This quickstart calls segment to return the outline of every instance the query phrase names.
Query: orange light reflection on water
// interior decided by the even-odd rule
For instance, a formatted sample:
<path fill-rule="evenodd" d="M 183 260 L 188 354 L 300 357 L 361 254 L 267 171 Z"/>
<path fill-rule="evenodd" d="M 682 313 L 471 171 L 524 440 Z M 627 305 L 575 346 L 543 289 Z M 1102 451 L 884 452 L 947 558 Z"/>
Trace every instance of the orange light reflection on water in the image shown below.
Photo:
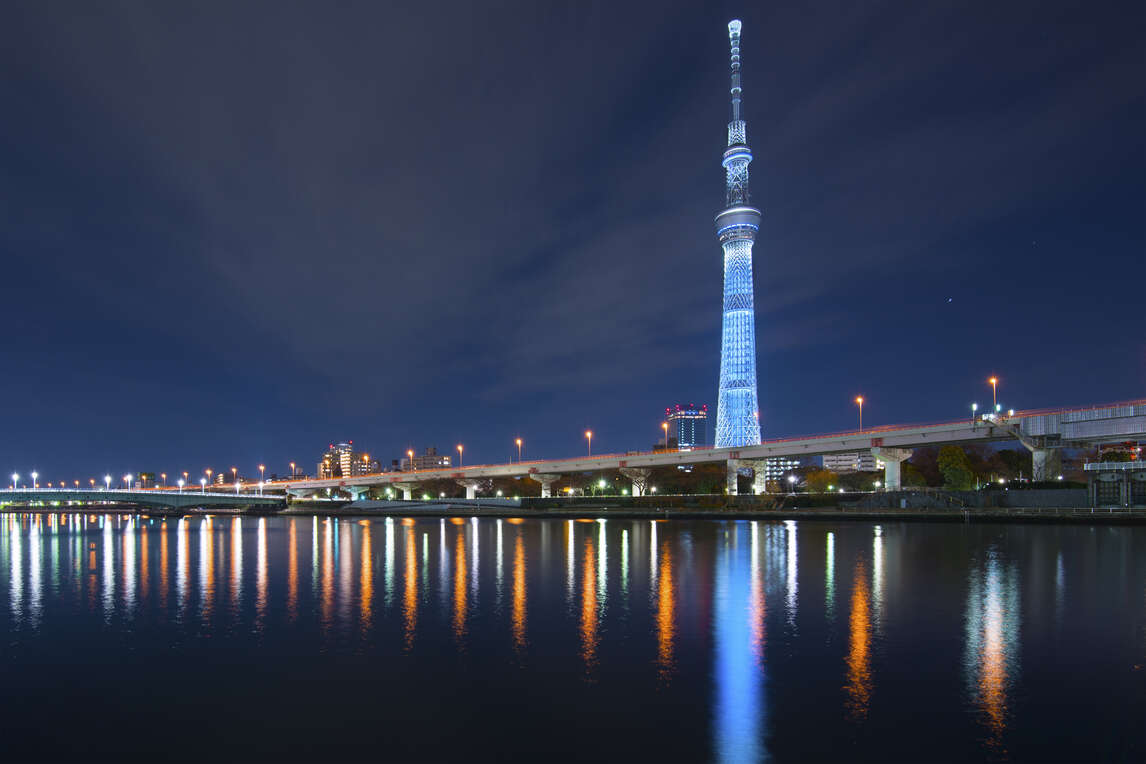
<path fill-rule="evenodd" d="M 587 674 L 591 675 L 597 663 L 597 652 L 599 640 L 598 627 L 597 590 L 595 583 L 595 551 L 593 539 L 586 535 L 582 569 L 582 607 L 580 628 L 581 636 L 581 653 Z"/>
<path fill-rule="evenodd" d="M 850 717 L 857 721 L 864 719 L 868 712 L 872 690 L 872 673 L 870 664 L 871 630 L 870 603 L 866 578 L 866 569 L 862 559 L 857 561 L 853 578 L 853 586 L 849 624 L 849 652 L 846 660 L 847 666 L 846 704 Z"/>
<path fill-rule="evenodd" d="M 671 678 L 675 670 L 674 642 L 675 638 L 675 590 L 673 580 L 672 554 L 668 539 L 662 545 L 659 567 L 659 588 L 656 617 L 658 644 L 657 668 L 659 680 L 667 683 Z"/>
<path fill-rule="evenodd" d="M 416 632 L 417 620 L 417 564 L 415 532 L 411 524 L 404 524 L 404 577 L 403 612 L 405 647 L 407 651 L 412 649 Z"/>
<path fill-rule="evenodd" d="M 454 600 L 453 629 L 455 637 L 461 647 L 466 633 L 467 603 L 467 576 L 466 553 L 464 542 L 464 531 L 460 529 L 455 532 L 454 589 Z"/>
<path fill-rule="evenodd" d="M 525 649 L 526 641 L 526 566 L 522 531 L 518 530 L 515 539 L 512 578 L 512 629 L 514 648 L 519 654 Z"/>

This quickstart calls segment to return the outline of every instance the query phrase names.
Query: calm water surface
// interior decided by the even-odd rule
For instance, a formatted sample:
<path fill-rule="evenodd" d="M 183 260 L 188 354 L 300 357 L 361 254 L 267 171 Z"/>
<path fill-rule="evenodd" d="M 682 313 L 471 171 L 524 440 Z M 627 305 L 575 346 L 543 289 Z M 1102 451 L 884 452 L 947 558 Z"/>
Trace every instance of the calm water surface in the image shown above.
<path fill-rule="evenodd" d="M 719 521 L 269 518 L 2 514 L 0 518 L 0 628 L 6 636 L 0 714 L 6 759 L 419 760 L 531 759 L 536 760 L 1144 760 L 1146 754 L 1146 529 L 1136 527 L 913 523 Z"/>

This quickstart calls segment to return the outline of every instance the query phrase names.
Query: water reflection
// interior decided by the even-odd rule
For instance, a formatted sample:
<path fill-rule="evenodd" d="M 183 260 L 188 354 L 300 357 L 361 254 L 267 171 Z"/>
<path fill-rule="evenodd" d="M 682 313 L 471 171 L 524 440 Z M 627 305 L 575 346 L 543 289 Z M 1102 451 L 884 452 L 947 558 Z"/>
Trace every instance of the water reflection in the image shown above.
<path fill-rule="evenodd" d="M 871 608 L 866 567 L 861 557 L 856 562 L 853 575 L 849 622 L 849 648 L 846 660 L 847 669 L 846 704 L 849 717 L 855 722 L 865 719 L 868 712 L 872 690 L 871 651 Z"/>
<path fill-rule="evenodd" d="M 514 552 L 512 574 L 512 630 L 514 647 L 519 656 L 524 651 L 526 644 L 526 573 L 525 550 L 522 530 L 518 528 L 514 542 Z"/>
<path fill-rule="evenodd" d="M 580 633 L 581 639 L 581 655 L 585 671 L 590 678 L 597 663 L 598 635 L 598 591 L 595 585 L 595 564 L 596 554 L 592 537 L 587 535 L 584 542 L 582 569 L 582 585 Z"/>
<path fill-rule="evenodd" d="M 969 695 L 979 713 L 980 720 L 987 730 L 986 746 L 999 753 L 1005 752 L 1003 737 L 1009 720 L 1008 691 L 1019 670 L 1018 650 L 1021 617 L 1020 608 L 1020 587 L 1017 566 L 1004 564 L 997 549 L 991 548 L 981 565 L 973 567 L 969 575 L 965 623 L 964 673 Z"/>
<path fill-rule="evenodd" d="M 1064 656 L 1066 643 L 1082 634 L 1105 656 L 1084 665 L 1097 670 L 1126 652 L 1111 629 L 1086 628 L 1087 619 L 1117 622 L 1118 613 L 1097 610 L 1116 602 L 1137 619 L 1120 633 L 1133 634 L 1141 651 L 1141 569 L 1089 536 L 1077 552 L 1039 534 L 1036 553 L 1023 546 L 1043 528 L 981 530 L 928 524 L 735 521 L 699 523 L 611 518 L 606 522 L 491 520 L 370 519 L 231 517 L 150 518 L 112 515 L 2 515 L 0 525 L 0 588 L 10 600 L 0 613 L 10 655 L 46 635 L 96 643 L 121 632 L 142 649 L 224 650 L 247 656 L 271 654 L 284 665 L 321 653 L 357 652 L 386 664 L 398 686 L 424 662 L 456 657 L 459 671 L 433 669 L 445 692 L 460 693 L 454 673 L 495 684 L 511 663 L 514 683 L 543 670 L 547 690 L 594 703 L 603 715 L 635 697 L 650 697 L 665 735 L 711 733 L 703 751 L 680 749 L 678 759 L 750 761 L 793 750 L 784 730 L 798 714 L 815 719 L 817 735 L 858 741 L 855 758 L 881 758 L 862 740 L 875 730 L 930 724 L 936 740 L 956 735 L 957 720 L 974 713 L 972 751 L 1019 756 L 1015 738 L 1031 727 L 1028 695 L 1035 655 Z M 917 721 L 905 697 L 919 679 L 921 650 L 927 650 L 931 713 Z M 1100 579 L 1098 566 L 1114 558 L 1127 583 L 1083 600 Z M 1023 564 L 1036 554 L 1037 583 L 1020 597 Z M 308 553 L 312 585 L 300 582 Z M 1046 673 L 1035 687 L 1058 686 Z M 785 722 L 774 721 L 773 709 L 785 709 Z M 1048 633 L 1055 643 L 1031 646 Z M 933 565 L 941 548 L 944 566 Z"/>

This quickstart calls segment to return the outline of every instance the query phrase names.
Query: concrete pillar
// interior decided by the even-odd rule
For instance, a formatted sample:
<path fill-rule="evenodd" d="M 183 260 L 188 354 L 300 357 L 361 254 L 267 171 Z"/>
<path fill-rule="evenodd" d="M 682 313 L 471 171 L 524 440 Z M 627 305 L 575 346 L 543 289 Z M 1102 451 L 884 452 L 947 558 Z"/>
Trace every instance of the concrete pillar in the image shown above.
<path fill-rule="evenodd" d="M 541 498 L 551 498 L 552 494 L 552 484 L 558 480 L 560 476 L 555 474 L 530 474 L 530 478 L 535 481 L 541 483 Z"/>
<path fill-rule="evenodd" d="M 477 489 L 480 481 L 472 480 L 458 480 L 457 483 L 466 489 L 465 498 L 468 499 L 477 499 Z"/>
<path fill-rule="evenodd" d="M 912 456 L 913 451 L 909 449 L 886 447 L 872 447 L 871 452 L 877 459 L 884 462 L 885 474 L 883 484 L 883 491 L 897 491 L 902 488 L 901 473 L 901 463 Z"/>
<path fill-rule="evenodd" d="M 1057 476 L 1060 463 L 1060 454 L 1057 448 L 1032 448 L 1032 479 L 1034 482 L 1052 480 Z"/>
<path fill-rule="evenodd" d="M 351 487 L 343 487 L 343 490 L 351 496 L 352 501 L 357 501 L 361 499 L 361 497 L 369 492 L 369 487 L 353 486 Z"/>
<path fill-rule="evenodd" d="M 767 482 L 766 463 L 763 459 L 753 463 L 754 474 L 753 477 L 753 494 L 760 495 L 767 493 Z"/>
<path fill-rule="evenodd" d="M 651 470 L 642 468 L 632 468 L 624 467 L 619 470 L 621 474 L 631 480 L 631 496 L 643 496 L 648 485 L 648 481 L 651 474 Z"/>
<path fill-rule="evenodd" d="M 396 483 L 392 486 L 402 492 L 402 500 L 409 501 L 413 501 L 413 491 L 416 485 L 412 483 Z"/>
<path fill-rule="evenodd" d="M 730 496 L 734 496 L 738 494 L 737 478 L 740 465 L 740 461 L 736 459 L 730 459 L 727 461 L 726 482 L 726 493 Z"/>

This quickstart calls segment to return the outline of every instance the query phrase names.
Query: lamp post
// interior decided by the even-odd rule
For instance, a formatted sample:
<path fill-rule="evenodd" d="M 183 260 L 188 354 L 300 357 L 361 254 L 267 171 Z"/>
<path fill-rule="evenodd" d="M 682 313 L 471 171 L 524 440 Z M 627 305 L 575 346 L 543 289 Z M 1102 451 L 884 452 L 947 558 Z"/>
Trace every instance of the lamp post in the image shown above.
<path fill-rule="evenodd" d="M 522 438 L 518 437 L 515 441 L 517 447 L 518 453 L 518 463 L 520 464 L 522 461 L 522 450 L 523 442 Z"/>
<path fill-rule="evenodd" d="M 976 413 L 978 409 L 978 403 L 972 403 L 971 406 L 972 415 L 971 420 L 972 418 L 972 424 L 974 425 L 976 418 Z"/>
<path fill-rule="evenodd" d="M 459 455 L 459 463 L 458 465 L 460 469 L 463 465 L 463 453 L 464 449 L 462 444 L 458 444 L 456 447 Z"/>
<path fill-rule="evenodd" d="M 296 472 L 296 463 L 294 462 L 290 462 L 291 474 L 292 479 L 295 476 Z"/>
<path fill-rule="evenodd" d="M 210 483 L 212 478 L 213 470 L 210 468 L 206 468 L 205 472 L 207 476 L 207 482 Z"/>
<path fill-rule="evenodd" d="M 855 399 L 856 404 L 858 405 L 859 415 L 859 431 L 861 434 L 863 430 L 862 421 L 862 413 L 864 400 L 863 396 L 857 396 Z"/>
<path fill-rule="evenodd" d="M 38 476 L 38 472 L 32 470 L 31 476 L 33 480 L 33 490 L 36 490 L 38 487 L 37 480 Z"/>
<path fill-rule="evenodd" d="M 237 468 L 233 466 L 231 469 L 233 478 L 237 483 L 238 478 L 237 477 Z"/>
<path fill-rule="evenodd" d="M 667 452 L 668 449 L 668 423 L 663 421 L 661 425 L 664 435 L 664 447 Z M 679 446 L 679 439 L 678 444 Z"/>
<path fill-rule="evenodd" d="M 178 489 L 179 493 L 182 493 L 185 482 L 182 478 L 177 481 Z"/>
<path fill-rule="evenodd" d="M 987 380 L 992 387 L 992 401 L 994 409 L 998 410 L 997 397 L 997 387 L 998 381 L 997 377 L 993 376 Z"/>
<path fill-rule="evenodd" d="M 16 490 L 19 478 L 19 474 L 14 472 L 11 476 L 13 482 L 12 484 L 13 490 Z"/>
<path fill-rule="evenodd" d="M 96 479 L 89 479 L 89 483 L 92 490 L 94 490 L 95 480 Z"/>
<path fill-rule="evenodd" d="M 125 484 L 125 489 L 128 490 L 130 489 L 130 484 L 132 476 L 130 472 L 129 474 L 124 475 L 123 479 Z"/>
<path fill-rule="evenodd" d="M 591 430 L 586 430 L 585 434 L 588 444 L 588 456 L 592 457 L 591 456 L 591 442 L 593 434 Z"/>
<path fill-rule="evenodd" d="M 412 449 L 408 449 L 407 453 L 408 457 L 408 465 L 411 471 L 416 471 L 414 468 L 414 464 L 413 459 L 414 453 Z"/>
<path fill-rule="evenodd" d="M 260 474 L 260 483 L 263 482 L 264 478 L 265 469 L 265 465 L 261 464 L 258 467 Z"/>
<path fill-rule="evenodd" d="M 166 487 L 166 473 L 161 473 L 161 483 L 164 488 Z"/>
<path fill-rule="evenodd" d="M 107 474 L 109 475 L 105 475 L 104 481 L 105 483 L 105 490 L 110 490 L 111 475 Z"/>
<path fill-rule="evenodd" d="M 205 487 L 207 483 L 207 479 L 206 478 L 202 478 L 200 479 L 201 489 L 201 494 L 205 494 Z"/>

